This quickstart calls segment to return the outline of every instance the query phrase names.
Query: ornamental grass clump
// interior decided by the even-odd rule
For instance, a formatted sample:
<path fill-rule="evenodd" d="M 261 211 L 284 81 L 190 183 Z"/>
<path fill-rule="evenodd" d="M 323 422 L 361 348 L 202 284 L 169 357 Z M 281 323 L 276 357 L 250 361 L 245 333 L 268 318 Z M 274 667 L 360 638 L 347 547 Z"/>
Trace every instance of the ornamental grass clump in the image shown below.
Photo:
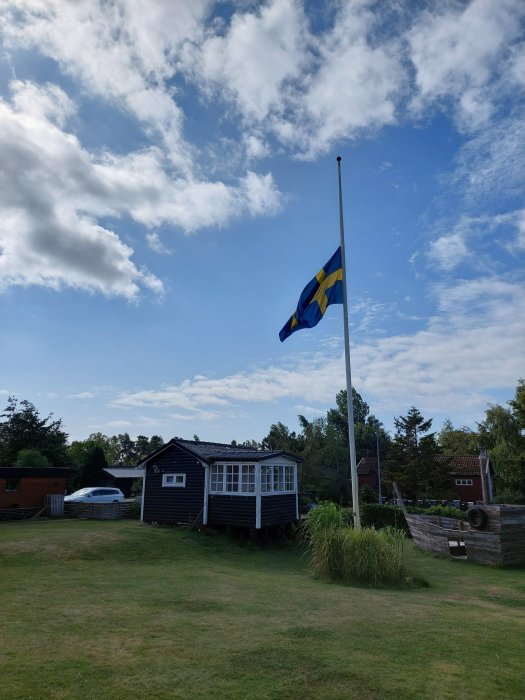
<path fill-rule="evenodd" d="M 359 583 L 373 586 L 388 585 L 424 584 L 424 581 L 417 581 L 409 575 L 404 564 L 403 552 L 405 537 L 403 532 L 391 527 L 380 530 L 369 528 L 357 530 L 350 526 L 347 517 L 335 503 L 323 503 L 309 513 L 305 524 L 304 531 L 311 557 L 311 567 L 315 576 L 344 584 Z"/>

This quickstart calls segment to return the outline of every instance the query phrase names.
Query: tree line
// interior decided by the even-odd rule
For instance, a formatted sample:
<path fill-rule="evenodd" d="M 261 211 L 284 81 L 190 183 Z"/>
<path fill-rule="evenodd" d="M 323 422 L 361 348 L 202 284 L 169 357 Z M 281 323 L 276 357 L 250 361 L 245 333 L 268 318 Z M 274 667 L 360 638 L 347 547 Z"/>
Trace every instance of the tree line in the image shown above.
<path fill-rule="evenodd" d="M 407 498 L 447 498 L 451 497 L 450 458 L 454 456 L 479 454 L 480 449 L 488 450 L 495 470 L 497 498 L 500 502 L 525 502 L 525 381 L 519 379 L 513 399 L 507 402 L 507 406 L 490 405 L 475 430 L 465 426 L 456 427 L 447 419 L 439 432 L 432 431 L 433 418 L 426 418 L 413 405 L 404 416 L 396 417 L 394 421 L 395 435 L 390 436 L 379 419 L 370 412 L 370 407 L 359 393 L 353 388 L 353 411 L 357 462 L 368 455 L 379 456 L 382 469 L 382 485 L 386 493 L 390 492 L 392 480 L 396 479 Z M 134 440 L 126 433 L 110 436 L 98 432 L 70 443 L 61 419 L 55 419 L 51 413 L 43 419 L 32 402 L 9 397 L 0 422 L 0 466 L 35 467 L 56 466 L 73 468 L 73 486 L 92 485 L 102 477 L 102 469 L 110 465 L 135 465 L 165 442 L 161 436 L 148 437 L 140 435 Z M 351 501 L 351 486 L 349 469 L 347 391 L 342 389 L 335 397 L 335 407 L 328 409 L 326 416 L 309 420 L 303 415 L 298 416 L 300 429 L 297 433 L 279 421 L 271 425 L 267 434 L 261 441 L 249 440 L 241 444 L 257 448 L 288 451 L 302 457 L 301 490 L 314 492 L 318 498 L 347 503 Z"/>

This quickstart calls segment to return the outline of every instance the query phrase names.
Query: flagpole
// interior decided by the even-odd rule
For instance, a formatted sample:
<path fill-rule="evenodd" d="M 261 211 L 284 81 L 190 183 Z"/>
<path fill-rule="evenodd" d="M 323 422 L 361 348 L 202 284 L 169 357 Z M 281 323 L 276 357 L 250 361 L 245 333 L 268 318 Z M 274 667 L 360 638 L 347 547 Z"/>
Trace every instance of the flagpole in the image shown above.
<path fill-rule="evenodd" d="M 354 526 L 357 530 L 361 528 L 359 507 L 357 470 L 356 461 L 355 438 L 353 408 L 353 398 L 350 361 L 350 349 L 348 315 L 345 250 L 344 233 L 342 198 L 341 175 L 341 157 L 337 156 L 338 170 L 339 202 L 340 237 L 341 255 L 343 278 L 343 304 L 344 326 L 345 358 L 347 393 L 348 429 L 350 460 L 354 522 Z"/>

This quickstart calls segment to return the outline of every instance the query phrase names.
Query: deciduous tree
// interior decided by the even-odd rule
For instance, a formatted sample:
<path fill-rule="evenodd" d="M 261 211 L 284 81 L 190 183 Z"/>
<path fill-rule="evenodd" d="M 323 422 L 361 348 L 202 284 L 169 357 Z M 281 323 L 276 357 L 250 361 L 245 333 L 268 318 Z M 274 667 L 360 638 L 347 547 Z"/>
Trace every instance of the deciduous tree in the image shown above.
<path fill-rule="evenodd" d="M 3 413 L 0 417 L 4 419 L 0 424 L 0 464 L 9 465 L 14 465 L 21 450 L 38 450 L 45 456 L 51 465 L 60 467 L 68 466 L 69 462 L 66 448 L 67 434 L 63 429 L 62 420 L 52 420 L 52 413 L 45 418 L 41 418 L 37 409 L 31 402 L 24 400 L 19 403 L 16 398 L 11 396 Z"/>

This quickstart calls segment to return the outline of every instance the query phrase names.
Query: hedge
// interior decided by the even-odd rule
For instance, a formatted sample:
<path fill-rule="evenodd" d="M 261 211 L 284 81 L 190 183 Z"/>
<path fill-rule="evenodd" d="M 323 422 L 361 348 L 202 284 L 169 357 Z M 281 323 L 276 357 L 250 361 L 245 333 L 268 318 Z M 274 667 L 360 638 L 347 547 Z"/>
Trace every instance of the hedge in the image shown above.
<path fill-rule="evenodd" d="M 366 504 L 361 504 L 361 523 L 363 527 L 374 527 L 378 529 L 390 526 L 403 530 L 409 535 L 409 530 L 402 511 L 400 507 L 392 505 Z M 466 520 L 466 513 L 458 509 L 447 506 L 434 506 L 426 509 L 414 507 L 408 507 L 409 512 L 414 513 L 435 515 Z"/>

